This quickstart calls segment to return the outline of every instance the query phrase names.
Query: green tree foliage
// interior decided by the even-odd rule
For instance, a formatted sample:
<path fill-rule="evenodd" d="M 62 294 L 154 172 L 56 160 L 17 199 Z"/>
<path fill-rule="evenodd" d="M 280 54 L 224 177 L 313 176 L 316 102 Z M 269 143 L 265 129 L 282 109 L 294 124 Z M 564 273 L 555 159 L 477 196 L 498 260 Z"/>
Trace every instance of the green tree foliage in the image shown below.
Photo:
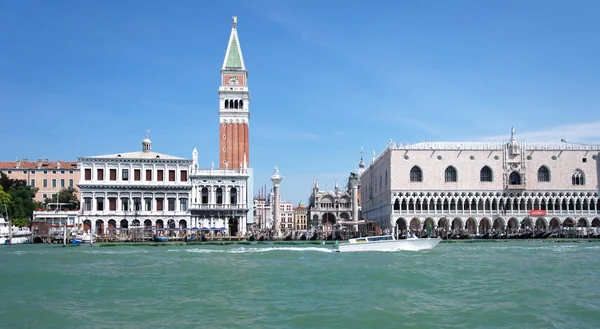
<path fill-rule="evenodd" d="M 1 206 L 3 211 L 4 204 L 9 205 L 11 201 L 11 196 L 9 193 L 5 192 L 3 186 L 0 185 L 0 208 Z"/>
<path fill-rule="evenodd" d="M 33 211 L 41 206 L 39 203 L 34 200 L 36 194 L 38 189 L 31 186 L 28 186 L 26 180 L 11 179 L 4 173 L 0 171 L 0 187 L 2 188 L 3 192 L 9 194 L 10 198 L 7 206 L 8 214 L 4 213 L 4 205 L 0 206 L 4 216 L 9 218 L 15 226 L 26 226 L 32 217 Z M 4 200 L 3 194 L 0 192 L 0 200 Z"/>
<path fill-rule="evenodd" d="M 71 208 L 75 209 L 79 207 L 80 202 L 76 195 L 77 191 L 74 187 L 67 187 L 69 188 L 64 188 L 61 190 L 51 198 L 47 198 L 44 203 L 70 203 L 74 205 Z"/>

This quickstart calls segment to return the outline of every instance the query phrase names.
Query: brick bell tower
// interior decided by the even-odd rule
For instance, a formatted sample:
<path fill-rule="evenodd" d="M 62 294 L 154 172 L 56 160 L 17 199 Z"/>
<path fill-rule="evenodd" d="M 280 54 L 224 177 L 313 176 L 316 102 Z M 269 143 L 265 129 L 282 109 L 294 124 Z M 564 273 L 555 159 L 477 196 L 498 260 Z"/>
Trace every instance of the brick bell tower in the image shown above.
<path fill-rule="evenodd" d="M 245 67 L 237 31 L 237 17 L 234 16 L 232 28 L 221 72 L 221 84 L 219 88 L 219 99 L 220 147 L 219 168 L 224 169 L 232 169 L 247 168 L 249 164 L 249 120 L 250 116 L 249 109 L 250 105 L 249 103 L 250 97 L 247 80 L 248 74 Z"/>

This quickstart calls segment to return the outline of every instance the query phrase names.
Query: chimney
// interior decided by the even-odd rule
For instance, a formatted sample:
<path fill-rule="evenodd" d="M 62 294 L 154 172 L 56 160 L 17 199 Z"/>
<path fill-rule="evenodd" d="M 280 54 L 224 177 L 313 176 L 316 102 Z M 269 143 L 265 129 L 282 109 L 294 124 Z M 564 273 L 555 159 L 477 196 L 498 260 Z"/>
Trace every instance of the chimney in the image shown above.
<path fill-rule="evenodd" d="M 16 169 L 19 169 L 21 164 L 21 161 L 17 160 L 16 163 Z"/>
<path fill-rule="evenodd" d="M 40 169 L 42 165 L 42 159 L 37 159 L 37 168 Z"/>
<path fill-rule="evenodd" d="M 57 161 L 57 169 L 60 169 L 61 167 L 61 161 Z"/>

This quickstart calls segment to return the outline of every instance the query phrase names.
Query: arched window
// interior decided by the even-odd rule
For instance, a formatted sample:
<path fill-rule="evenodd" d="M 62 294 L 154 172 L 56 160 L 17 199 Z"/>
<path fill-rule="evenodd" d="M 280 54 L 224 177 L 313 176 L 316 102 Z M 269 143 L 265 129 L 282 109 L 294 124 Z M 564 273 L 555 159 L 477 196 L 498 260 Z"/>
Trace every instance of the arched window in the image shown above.
<path fill-rule="evenodd" d="M 519 173 L 515 171 L 514 171 L 510 174 L 509 179 L 509 184 L 512 185 L 520 185 L 521 183 L 521 177 Z"/>
<path fill-rule="evenodd" d="M 492 182 L 493 180 L 493 176 L 491 168 L 488 166 L 484 166 L 480 171 L 480 181 L 483 182 Z"/>
<path fill-rule="evenodd" d="M 229 107 L 229 101 L 227 100 L 226 99 L 224 103 L 225 109 L 228 109 Z"/>
<path fill-rule="evenodd" d="M 233 186 L 230 190 L 230 204 L 237 204 L 237 189 L 234 187 Z"/>
<path fill-rule="evenodd" d="M 416 166 L 414 166 L 410 171 L 410 181 L 413 182 L 422 182 L 422 172 L 420 168 Z"/>
<path fill-rule="evenodd" d="M 541 166 L 538 170 L 537 174 L 538 178 L 538 182 L 549 182 L 550 180 L 550 174 L 549 169 L 545 166 Z"/>
<path fill-rule="evenodd" d="M 241 109 L 245 108 L 244 107 L 243 100 L 240 100 L 239 103 L 240 110 Z"/>
<path fill-rule="evenodd" d="M 584 173 L 580 170 L 579 169 L 575 171 L 572 176 L 572 185 L 585 185 Z"/>
<path fill-rule="evenodd" d="M 445 171 L 445 181 L 448 182 L 457 182 L 457 173 L 456 169 L 452 166 L 448 166 Z"/>
<path fill-rule="evenodd" d="M 238 100 L 235 100 L 234 103 L 234 108 L 237 109 L 238 109 Z"/>
<path fill-rule="evenodd" d="M 204 204 L 208 204 L 208 188 L 204 187 L 201 191 L 201 203 Z"/>
<path fill-rule="evenodd" d="M 216 203 L 219 204 L 223 204 L 223 191 L 220 187 L 216 189 Z"/>

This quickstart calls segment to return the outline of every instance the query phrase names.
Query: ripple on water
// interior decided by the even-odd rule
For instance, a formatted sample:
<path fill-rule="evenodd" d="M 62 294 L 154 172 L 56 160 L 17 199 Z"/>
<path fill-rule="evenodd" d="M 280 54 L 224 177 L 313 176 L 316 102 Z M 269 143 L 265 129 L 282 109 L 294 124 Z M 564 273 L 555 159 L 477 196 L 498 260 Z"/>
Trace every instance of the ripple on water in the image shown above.
<path fill-rule="evenodd" d="M 15 246 L 0 250 L 0 273 L 4 279 L 0 311 L 5 327 L 75 328 L 84 326 L 91 328 L 191 327 L 330 328 L 369 327 L 486 328 L 490 327 L 549 328 L 590 328 L 595 326 L 600 309 L 599 246 L 591 243 L 543 243 L 517 241 L 502 243 L 441 244 L 431 251 L 383 253 L 331 253 L 331 248 L 292 246 L 191 246 L 165 247 L 61 248 L 46 246 Z"/>

